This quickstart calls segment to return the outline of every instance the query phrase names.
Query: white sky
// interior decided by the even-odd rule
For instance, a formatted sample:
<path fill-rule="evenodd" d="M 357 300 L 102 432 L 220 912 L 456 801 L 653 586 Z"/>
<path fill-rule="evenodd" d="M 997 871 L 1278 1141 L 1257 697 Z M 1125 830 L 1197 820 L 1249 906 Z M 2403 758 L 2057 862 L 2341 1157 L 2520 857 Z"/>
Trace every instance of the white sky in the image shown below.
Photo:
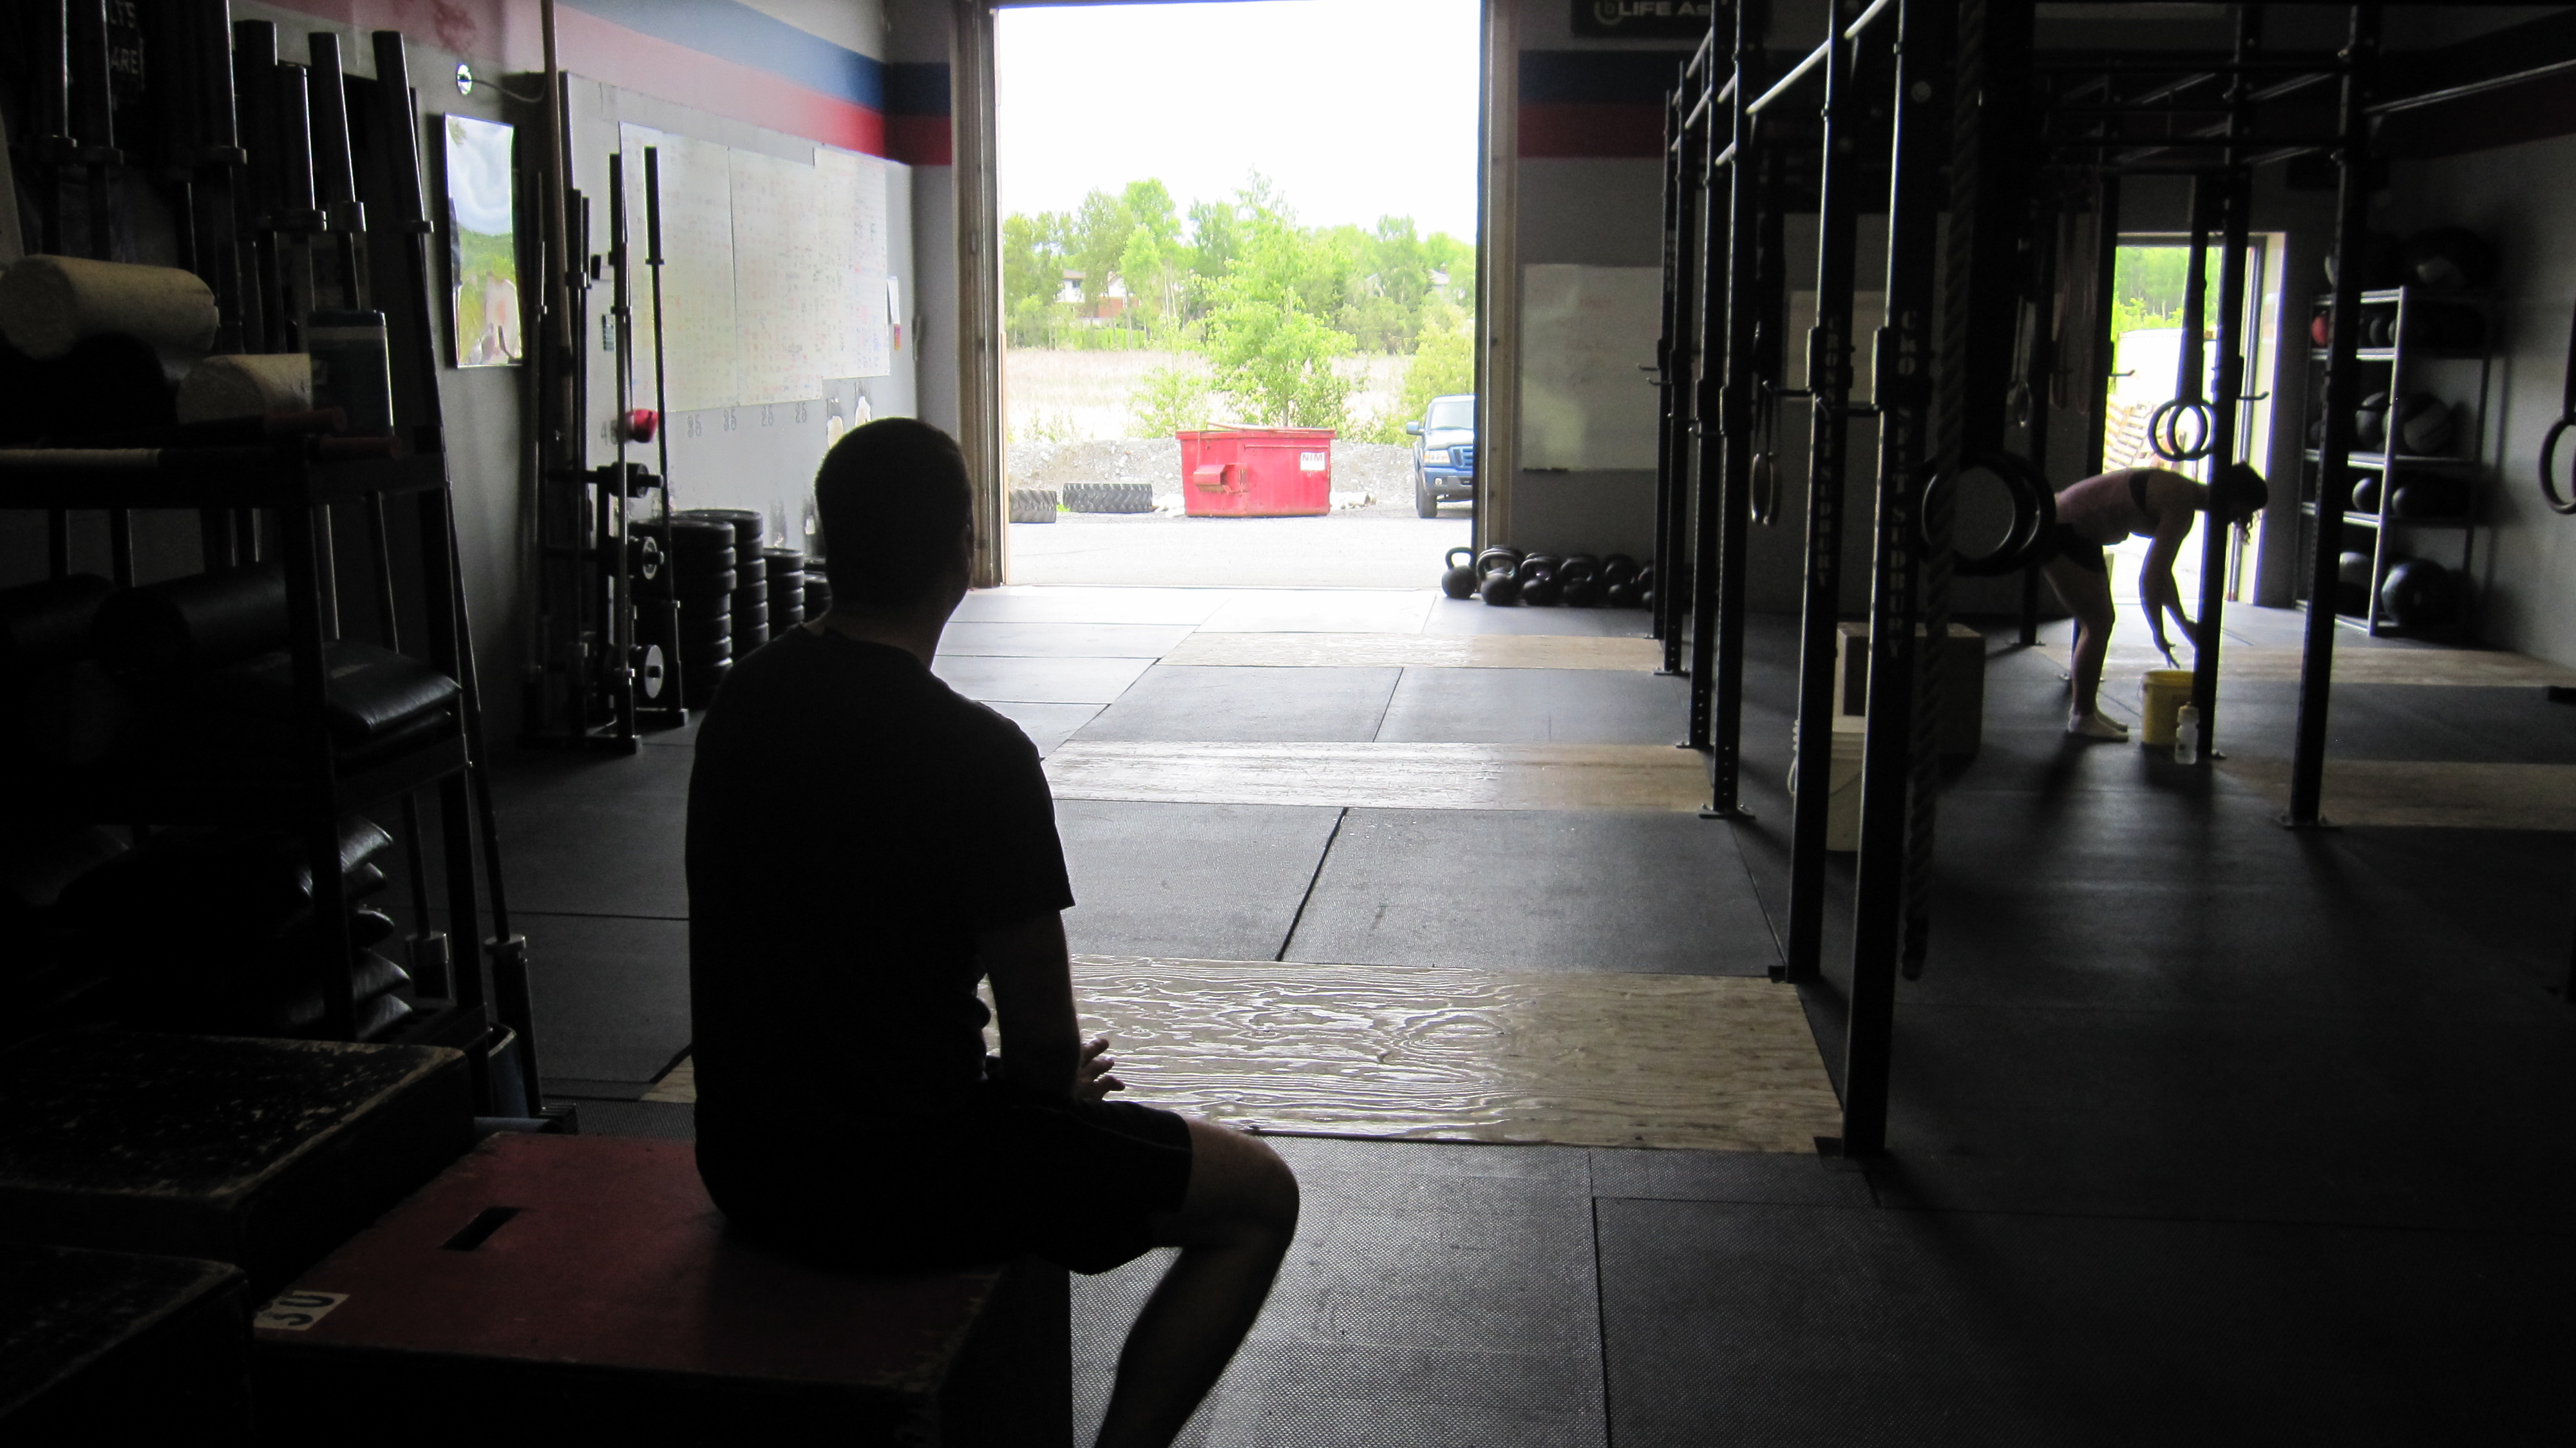
<path fill-rule="evenodd" d="M 1228 198 L 1255 168 L 1268 177 L 1306 225 L 1371 224 L 1381 215 L 1411 215 L 1422 234 L 1476 235 L 1478 24 L 1476 0 L 1236 0 L 1225 3 L 1005 7 L 997 17 L 998 170 L 1004 213 L 1072 209 L 1086 192 L 1156 176 L 1172 191 L 1184 214 L 1192 200 Z"/>

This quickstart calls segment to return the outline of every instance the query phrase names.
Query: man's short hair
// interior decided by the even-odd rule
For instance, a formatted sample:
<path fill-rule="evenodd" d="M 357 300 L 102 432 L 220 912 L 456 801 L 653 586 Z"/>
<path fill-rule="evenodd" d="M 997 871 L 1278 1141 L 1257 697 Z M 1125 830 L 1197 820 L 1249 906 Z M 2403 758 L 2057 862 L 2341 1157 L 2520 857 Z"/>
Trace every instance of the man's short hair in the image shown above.
<path fill-rule="evenodd" d="M 2260 513 L 2268 503 L 2269 492 L 2267 482 L 2257 470 L 2244 462 L 2232 462 L 2221 468 L 2211 489 L 2213 513 L 2230 522 L 2248 519 Z"/>
<path fill-rule="evenodd" d="M 915 419 L 890 417 L 850 430 L 827 454 L 816 475 L 815 500 L 826 553 L 826 569 L 836 606 L 844 602 L 881 607 L 903 607 L 922 601 L 955 557 L 959 535 L 970 523 L 971 491 L 961 450 L 946 432 Z"/>

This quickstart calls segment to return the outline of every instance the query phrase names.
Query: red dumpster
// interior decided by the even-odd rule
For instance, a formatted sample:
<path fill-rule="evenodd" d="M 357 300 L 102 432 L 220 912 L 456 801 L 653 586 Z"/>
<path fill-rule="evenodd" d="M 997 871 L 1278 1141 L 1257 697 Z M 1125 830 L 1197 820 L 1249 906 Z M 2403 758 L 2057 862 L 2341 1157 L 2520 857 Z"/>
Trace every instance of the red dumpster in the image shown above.
<path fill-rule="evenodd" d="M 1277 427 L 1179 432 L 1185 511 L 1190 516 L 1308 516 L 1330 512 L 1331 453 L 1334 429 Z"/>

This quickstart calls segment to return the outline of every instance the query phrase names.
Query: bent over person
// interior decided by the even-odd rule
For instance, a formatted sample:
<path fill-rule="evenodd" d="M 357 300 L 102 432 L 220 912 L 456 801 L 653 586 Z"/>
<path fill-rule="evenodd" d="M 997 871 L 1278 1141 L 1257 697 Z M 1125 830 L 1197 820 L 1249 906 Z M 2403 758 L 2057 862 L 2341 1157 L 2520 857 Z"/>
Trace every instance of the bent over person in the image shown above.
<path fill-rule="evenodd" d="M 2269 496 L 2265 481 L 2251 468 L 2241 463 L 2227 465 L 2214 489 L 2180 473 L 2158 468 L 2123 469 L 2081 480 L 2056 493 L 2055 551 L 2043 564 L 2044 574 L 2077 621 L 2070 670 L 2072 697 L 2066 732 L 2083 738 L 2119 740 L 2129 737 L 2126 726 L 2098 714 L 2098 694 L 2110 636 L 2116 620 L 2105 547 L 2137 534 L 2153 539 L 2140 575 L 2140 593 L 2151 637 L 2168 660 L 2173 657 L 2163 623 L 2168 614 L 2195 648 L 2199 643 L 2198 626 L 2185 614 L 2172 569 L 2197 512 L 2210 512 L 2214 526 L 2227 527 L 2260 511 Z"/>
<path fill-rule="evenodd" d="M 827 455 L 815 484 L 835 606 L 736 665 L 699 728 L 687 826 L 699 1172 L 733 1226 L 798 1252 L 893 1270 L 995 1261 L 1028 1251 L 1085 1274 L 1109 1270 L 1160 1244 L 1183 1249 L 1129 1335 L 1100 1437 L 1103 1448 L 1159 1448 L 1177 1435 L 1252 1326 L 1294 1232 L 1298 1188 L 1286 1164 L 1254 1137 L 1106 1096 L 1119 1088 L 1102 1040 L 1080 1041 L 1060 912 L 1073 904 L 1039 753 L 1013 722 L 952 692 L 929 669 L 942 629 L 967 590 L 973 539 L 964 461 L 948 436 L 917 420 L 887 419 L 851 431 Z M 1001 1052 L 987 1059 L 978 984 L 990 979 Z"/>

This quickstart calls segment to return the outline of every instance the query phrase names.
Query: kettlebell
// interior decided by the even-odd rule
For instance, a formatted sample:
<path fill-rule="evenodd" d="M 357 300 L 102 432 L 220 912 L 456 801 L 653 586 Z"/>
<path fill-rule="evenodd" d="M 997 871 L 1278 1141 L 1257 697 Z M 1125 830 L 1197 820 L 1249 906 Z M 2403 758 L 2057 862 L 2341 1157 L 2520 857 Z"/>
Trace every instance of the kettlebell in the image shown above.
<path fill-rule="evenodd" d="M 1632 608 L 1638 606 L 1638 591 L 1633 582 L 1610 583 L 1603 588 L 1601 602 L 1602 606 L 1613 608 Z"/>
<path fill-rule="evenodd" d="M 1569 555 L 1558 571 L 1558 580 L 1562 587 L 1563 602 L 1570 607 L 1593 607 L 1601 601 L 1600 560 L 1590 555 Z"/>
<path fill-rule="evenodd" d="M 1555 606 L 1563 601 L 1564 585 L 1556 577 L 1545 575 L 1523 581 L 1521 588 L 1521 603 L 1532 606 Z"/>
<path fill-rule="evenodd" d="M 1493 606 L 1511 606 L 1520 601 L 1521 585 L 1510 570 L 1506 569 L 1487 573 L 1480 584 L 1478 592 L 1483 602 Z"/>
<path fill-rule="evenodd" d="M 1510 574 L 1516 571 L 1524 555 L 1518 550 L 1500 545 L 1494 545 L 1486 548 L 1475 555 L 1474 567 L 1480 578 L 1490 576 L 1497 572 Z"/>
<path fill-rule="evenodd" d="M 1635 583 L 1639 572 L 1639 566 L 1634 558 L 1626 554 L 1614 553 L 1603 558 L 1601 576 L 1605 587 Z"/>
<path fill-rule="evenodd" d="M 1479 580 L 1474 564 L 1475 552 L 1470 548 L 1461 546 L 1449 549 L 1443 561 L 1448 565 L 1442 576 L 1440 585 L 1444 594 L 1450 599 L 1463 600 L 1476 593 Z"/>

